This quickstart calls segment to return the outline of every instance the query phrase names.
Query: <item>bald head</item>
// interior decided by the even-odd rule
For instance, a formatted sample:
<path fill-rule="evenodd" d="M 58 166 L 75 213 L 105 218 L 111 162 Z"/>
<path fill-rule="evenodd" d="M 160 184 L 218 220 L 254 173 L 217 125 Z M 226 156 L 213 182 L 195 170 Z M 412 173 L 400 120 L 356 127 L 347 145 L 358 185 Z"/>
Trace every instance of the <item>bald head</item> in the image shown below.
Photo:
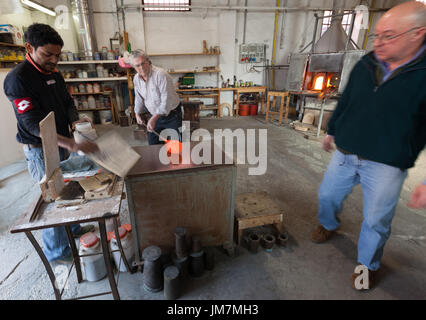
<path fill-rule="evenodd" d="M 389 63 L 392 67 L 396 67 L 408 61 L 418 53 L 424 43 L 426 31 L 426 5 L 418 1 L 409 1 L 396 6 L 387 11 L 379 20 L 375 28 L 374 52 L 379 59 Z"/>
<path fill-rule="evenodd" d="M 398 5 L 392 8 L 385 13 L 380 19 L 378 25 L 380 22 L 395 23 L 402 25 L 400 26 L 409 27 L 426 27 L 426 5 L 421 2 L 417 1 L 410 1 Z"/>

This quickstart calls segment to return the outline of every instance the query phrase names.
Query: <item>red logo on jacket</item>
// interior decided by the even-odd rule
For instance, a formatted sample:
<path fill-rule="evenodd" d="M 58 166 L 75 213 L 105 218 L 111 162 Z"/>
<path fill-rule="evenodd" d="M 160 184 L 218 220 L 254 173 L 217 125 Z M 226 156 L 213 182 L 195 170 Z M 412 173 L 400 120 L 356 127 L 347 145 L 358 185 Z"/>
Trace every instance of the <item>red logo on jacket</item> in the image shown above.
<path fill-rule="evenodd" d="M 14 102 L 15 105 L 19 114 L 22 114 L 33 109 L 33 104 L 32 106 L 30 98 L 26 97 L 26 98 L 15 99 Z"/>

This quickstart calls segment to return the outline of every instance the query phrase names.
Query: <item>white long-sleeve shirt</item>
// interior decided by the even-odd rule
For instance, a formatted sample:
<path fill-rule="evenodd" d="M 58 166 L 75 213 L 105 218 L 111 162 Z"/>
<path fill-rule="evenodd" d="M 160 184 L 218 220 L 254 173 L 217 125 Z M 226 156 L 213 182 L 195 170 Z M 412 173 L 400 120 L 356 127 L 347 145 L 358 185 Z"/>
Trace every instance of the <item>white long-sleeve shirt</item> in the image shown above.
<path fill-rule="evenodd" d="M 180 102 L 178 94 L 177 94 L 174 86 L 172 77 L 164 70 L 152 65 L 150 74 L 148 75 L 146 83 L 137 73 L 134 78 L 135 100 L 135 114 L 141 114 L 144 107 L 152 114 L 150 115 L 159 114 L 166 116 L 174 109 L 178 106 Z"/>

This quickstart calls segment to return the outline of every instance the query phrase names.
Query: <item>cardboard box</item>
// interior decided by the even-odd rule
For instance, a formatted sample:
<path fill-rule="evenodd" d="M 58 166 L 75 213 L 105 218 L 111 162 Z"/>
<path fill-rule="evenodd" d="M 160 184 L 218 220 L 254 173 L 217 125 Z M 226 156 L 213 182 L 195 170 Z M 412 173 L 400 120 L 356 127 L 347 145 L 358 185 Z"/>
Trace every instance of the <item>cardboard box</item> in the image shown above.
<path fill-rule="evenodd" d="M 0 26 L 0 42 L 5 42 L 19 45 L 23 45 L 24 43 L 23 34 L 20 30 L 20 29 L 9 24 L 3 24 L 1 25 Z"/>

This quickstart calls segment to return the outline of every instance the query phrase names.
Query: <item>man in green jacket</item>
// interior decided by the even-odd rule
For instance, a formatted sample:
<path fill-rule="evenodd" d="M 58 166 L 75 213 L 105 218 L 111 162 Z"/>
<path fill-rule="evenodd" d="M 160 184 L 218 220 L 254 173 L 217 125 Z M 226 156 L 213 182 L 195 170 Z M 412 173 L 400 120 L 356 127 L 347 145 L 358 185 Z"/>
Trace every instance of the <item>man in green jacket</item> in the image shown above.
<path fill-rule="evenodd" d="M 370 288 L 376 271 L 380 268 L 380 264 L 385 244 L 391 233 L 391 225 L 395 210 L 408 168 L 413 167 L 417 157 L 426 144 L 426 60 L 425 56 L 426 10 L 424 3 L 412 1 L 393 7 L 381 17 L 376 26 L 374 36 L 374 51 L 367 54 L 353 68 L 348 83 L 328 124 L 328 134 L 324 140 L 323 148 L 329 152 L 335 142 L 336 150 L 326 171 L 318 193 L 319 199 L 318 217 L 320 224 L 312 233 L 312 242 L 321 243 L 329 239 L 340 225 L 338 215 L 341 210 L 342 202 L 357 184 L 361 184 L 363 193 L 363 213 L 364 217 L 358 243 L 358 263 L 369 269 Z M 356 289 L 355 282 L 359 274 L 354 272 L 351 277 L 352 287 Z"/>

